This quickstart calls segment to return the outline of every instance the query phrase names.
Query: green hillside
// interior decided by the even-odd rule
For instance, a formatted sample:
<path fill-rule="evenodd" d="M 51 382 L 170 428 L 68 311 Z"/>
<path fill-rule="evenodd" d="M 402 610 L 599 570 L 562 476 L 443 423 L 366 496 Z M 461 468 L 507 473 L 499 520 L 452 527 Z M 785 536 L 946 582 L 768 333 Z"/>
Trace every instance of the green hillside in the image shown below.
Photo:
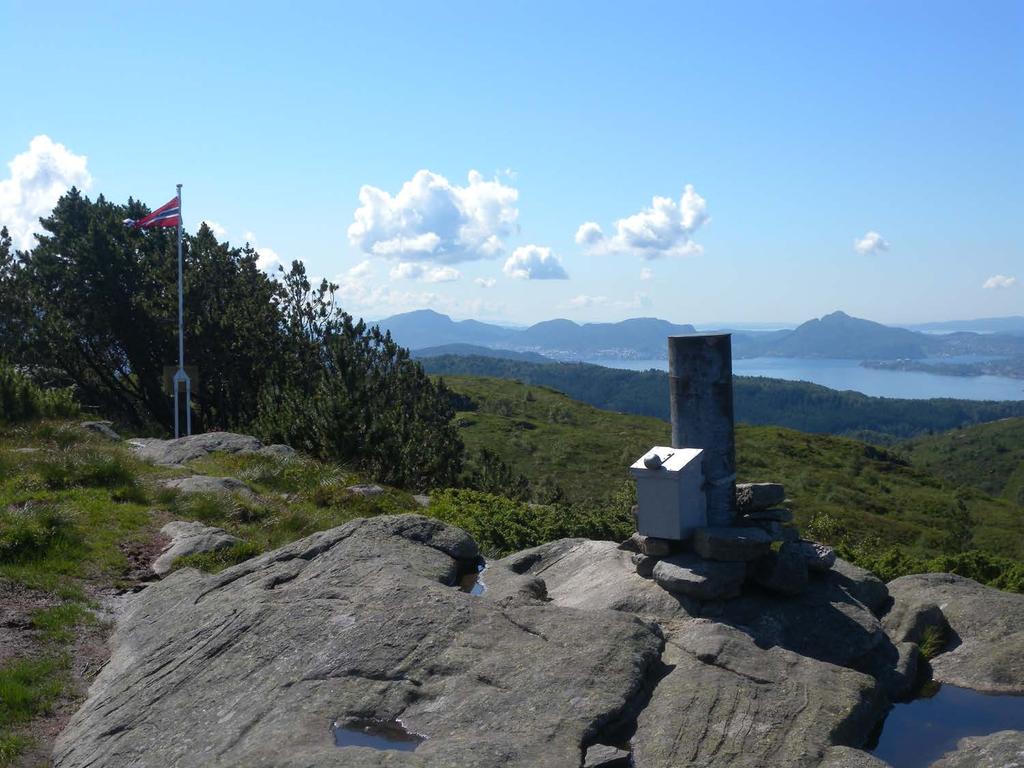
<path fill-rule="evenodd" d="M 740 423 L 783 426 L 807 432 L 841 435 L 883 444 L 924 434 L 1012 417 L 1024 417 L 1024 401 L 993 402 L 949 399 L 905 399 L 872 397 L 853 391 L 840 391 L 809 383 L 758 377 L 735 376 L 734 381 L 736 419 Z M 449 376 L 478 376 L 514 380 L 553 388 L 579 401 L 608 410 L 669 420 L 668 377 L 664 370 L 635 371 L 582 363 L 538 363 L 492 358 L 447 355 L 420 360 L 430 374 Z"/>
<path fill-rule="evenodd" d="M 851 439 L 803 433 L 784 428 L 740 426 L 737 431 L 738 478 L 742 481 L 776 480 L 785 484 L 799 524 L 816 528 L 818 535 L 883 549 L 894 546 L 911 555 L 924 556 L 978 549 L 997 555 L 1024 559 L 1024 511 L 1018 505 L 948 479 L 926 469 L 910 465 L 898 455 Z M 669 440 L 669 426 L 658 419 L 607 412 L 575 401 L 551 389 L 506 380 L 455 376 L 445 381 L 463 400 L 457 419 L 466 447 L 487 447 L 532 481 L 546 479 L 559 483 L 571 501 L 597 501 L 620 489 L 628 478 L 627 466 L 651 446 Z"/>
<path fill-rule="evenodd" d="M 1000 497 L 1024 507 L 1024 418 L 1011 418 L 932 435 L 923 436 L 898 444 L 897 449 L 908 457 L 913 464 L 938 474 L 954 484 L 976 487 L 993 496 Z"/>

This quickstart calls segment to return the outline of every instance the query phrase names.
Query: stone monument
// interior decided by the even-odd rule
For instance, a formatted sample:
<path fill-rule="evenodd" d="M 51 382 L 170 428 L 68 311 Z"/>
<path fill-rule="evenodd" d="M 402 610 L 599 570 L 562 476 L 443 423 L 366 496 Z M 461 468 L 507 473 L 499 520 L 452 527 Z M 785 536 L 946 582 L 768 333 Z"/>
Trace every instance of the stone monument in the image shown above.
<path fill-rule="evenodd" d="M 735 518 L 735 483 L 736 479 L 731 334 L 692 334 L 668 337 L 668 345 L 672 447 L 677 448 L 699 448 L 703 450 L 703 468 L 708 526 L 730 526 Z"/>

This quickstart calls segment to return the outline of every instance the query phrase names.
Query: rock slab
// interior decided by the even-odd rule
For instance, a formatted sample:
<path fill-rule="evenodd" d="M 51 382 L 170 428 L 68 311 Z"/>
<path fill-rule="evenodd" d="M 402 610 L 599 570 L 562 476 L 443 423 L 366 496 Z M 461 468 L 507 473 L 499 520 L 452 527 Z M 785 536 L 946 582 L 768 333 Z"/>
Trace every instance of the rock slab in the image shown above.
<path fill-rule="evenodd" d="M 954 574 L 920 574 L 899 578 L 889 583 L 888 589 L 895 601 L 887 625 L 911 638 L 916 626 L 927 625 L 923 618 L 934 613 L 934 606 L 939 608 L 949 627 L 946 650 L 931 660 L 934 679 L 938 681 L 980 691 L 995 693 L 1024 694 L 1024 595 L 1000 591 Z"/>
<path fill-rule="evenodd" d="M 175 560 L 188 555 L 225 549 L 242 542 L 238 538 L 219 528 L 207 526 L 199 522 L 175 521 L 167 524 L 161 528 L 161 534 L 171 539 L 152 565 L 153 572 L 160 576 L 166 575 L 171 569 Z"/>
<path fill-rule="evenodd" d="M 771 535 L 759 528 L 751 527 L 706 527 L 695 529 L 693 545 L 695 551 L 703 558 L 711 560 L 733 562 L 742 562 L 755 560 L 768 552 L 773 539 Z"/>
<path fill-rule="evenodd" d="M 584 745 L 601 742 L 602 731 L 629 717 L 658 661 L 664 641 L 658 628 L 624 612 L 576 610 L 544 604 L 511 604 L 461 592 L 455 585 L 476 545 L 466 533 L 425 517 L 409 515 L 355 520 L 212 575 L 183 568 L 138 594 L 120 617 L 111 640 L 113 655 L 57 742 L 53 757 L 56 768 L 233 766 L 291 768 L 435 766 L 553 768 L 582 764 Z M 358 718 L 401 723 L 407 731 L 426 737 L 413 752 L 336 747 L 329 724 Z"/>
<path fill-rule="evenodd" d="M 776 483 L 746 483 L 736 485 L 736 508 L 741 514 L 765 510 L 778 506 L 785 501 L 785 491 L 783 485 Z"/>
<path fill-rule="evenodd" d="M 132 439 L 127 442 L 140 458 L 158 465 L 179 465 L 205 456 L 213 452 L 238 453 L 257 453 L 263 446 L 259 440 L 251 436 L 225 432 L 211 432 L 173 439 L 141 438 Z"/>
<path fill-rule="evenodd" d="M 650 702 L 641 714 L 632 744 L 634 764 L 643 768 L 676 768 L 680 766 L 735 766 L 745 768 L 810 768 L 819 764 L 826 749 L 835 744 L 863 744 L 889 704 L 874 680 L 869 676 L 777 648 L 763 649 L 741 630 L 701 619 L 665 625 L 666 642 L 663 660 L 670 672 L 656 686 Z"/>
<path fill-rule="evenodd" d="M 163 483 L 164 488 L 172 489 L 184 494 L 203 493 L 236 493 L 246 496 L 254 495 L 252 489 L 245 483 L 235 478 L 225 477 L 217 477 L 202 475 L 194 475 L 188 477 L 168 480 Z"/>
<path fill-rule="evenodd" d="M 740 562 L 720 562 L 705 560 L 692 553 L 685 553 L 660 560 L 654 565 L 652 576 L 655 582 L 665 590 L 703 601 L 729 599 L 739 595 L 747 572 L 747 564 Z"/>
<path fill-rule="evenodd" d="M 932 764 L 931 768 L 1024 768 L 1024 731 L 1001 731 L 985 736 L 960 739 L 956 751 L 948 753 L 940 760 Z"/>

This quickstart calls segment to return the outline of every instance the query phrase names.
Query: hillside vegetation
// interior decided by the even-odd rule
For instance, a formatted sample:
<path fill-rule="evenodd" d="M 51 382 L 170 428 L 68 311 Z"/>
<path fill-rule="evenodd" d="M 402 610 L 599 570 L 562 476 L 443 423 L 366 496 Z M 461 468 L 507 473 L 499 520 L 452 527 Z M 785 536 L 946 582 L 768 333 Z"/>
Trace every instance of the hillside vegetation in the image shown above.
<path fill-rule="evenodd" d="M 1024 417 L 1024 402 L 992 402 L 946 399 L 921 400 L 871 397 L 852 391 L 838 391 L 806 382 L 795 382 L 759 377 L 734 377 L 735 410 L 738 421 L 750 424 L 783 426 L 806 432 L 842 435 L 884 444 L 931 431 L 940 431 L 1008 417 Z M 668 374 L 658 370 L 634 371 L 580 363 L 559 363 L 541 364 L 481 357 L 440 356 L 421 360 L 427 372 L 446 376 L 469 375 L 507 379 L 551 387 L 575 399 L 606 410 L 669 419 Z"/>
<path fill-rule="evenodd" d="M 799 524 L 850 548 L 860 548 L 860 557 L 894 548 L 909 557 L 920 558 L 977 550 L 996 556 L 1024 560 L 1024 511 L 1018 505 L 909 463 L 895 453 L 848 438 L 803 433 L 785 428 L 741 425 L 737 430 L 737 460 L 739 480 L 784 482 Z M 456 417 L 466 446 L 487 446 L 532 481 L 543 478 L 559 484 L 570 501 L 599 500 L 628 483 L 628 465 L 655 444 L 666 444 L 670 436 L 669 425 L 653 418 L 611 413 L 575 401 L 549 388 L 504 380 L 450 376 L 445 383 L 465 399 Z"/>
<path fill-rule="evenodd" d="M 977 488 L 993 496 L 997 496 L 1024 507 L 1024 418 L 1015 418 L 962 428 L 943 433 L 919 437 L 899 444 L 897 449 L 916 465 L 929 470 L 953 483 Z"/>

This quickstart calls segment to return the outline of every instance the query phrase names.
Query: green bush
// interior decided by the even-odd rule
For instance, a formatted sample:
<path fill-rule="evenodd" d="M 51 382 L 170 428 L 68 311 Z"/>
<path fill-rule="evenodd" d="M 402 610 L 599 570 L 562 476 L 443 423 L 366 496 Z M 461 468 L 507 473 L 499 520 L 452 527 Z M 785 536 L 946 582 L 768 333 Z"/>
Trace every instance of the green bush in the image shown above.
<path fill-rule="evenodd" d="M 283 274 L 281 303 L 287 332 L 287 356 L 281 363 L 282 371 L 261 392 L 254 430 L 264 441 L 285 443 L 316 457 L 352 465 L 379 481 L 402 487 L 421 489 L 455 484 L 461 467 L 463 447 L 454 424 L 449 392 L 442 382 L 433 382 L 409 354 L 376 326 L 368 326 L 338 309 L 334 294 L 337 288 L 323 280 L 318 288 L 312 288 L 301 263 L 295 261 L 290 272 Z"/>
<path fill-rule="evenodd" d="M 1015 560 L 976 550 L 959 553 L 926 557 L 914 555 L 897 546 L 881 547 L 876 540 L 857 544 L 841 543 L 836 549 L 840 556 L 861 567 L 868 569 L 887 582 L 904 575 L 923 573 L 953 573 L 999 589 L 1014 592 L 1024 593 L 1024 564 Z"/>
<path fill-rule="evenodd" d="M 626 506 L 625 511 L 613 506 L 607 509 L 588 510 L 581 507 L 530 504 L 483 492 L 463 489 L 448 489 L 433 494 L 426 514 L 461 528 L 474 537 L 486 557 L 499 557 L 561 538 L 580 537 L 611 540 L 621 540 L 629 536 L 633 525 Z"/>
<path fill-rule="evenodd" d="M 7 365 L 0 363 L 0 423 L 12 424 L 44 418 L 65 418 L 77 415 L 78 408 L 69 389 L 44 390 L 30 380 Z"/>

